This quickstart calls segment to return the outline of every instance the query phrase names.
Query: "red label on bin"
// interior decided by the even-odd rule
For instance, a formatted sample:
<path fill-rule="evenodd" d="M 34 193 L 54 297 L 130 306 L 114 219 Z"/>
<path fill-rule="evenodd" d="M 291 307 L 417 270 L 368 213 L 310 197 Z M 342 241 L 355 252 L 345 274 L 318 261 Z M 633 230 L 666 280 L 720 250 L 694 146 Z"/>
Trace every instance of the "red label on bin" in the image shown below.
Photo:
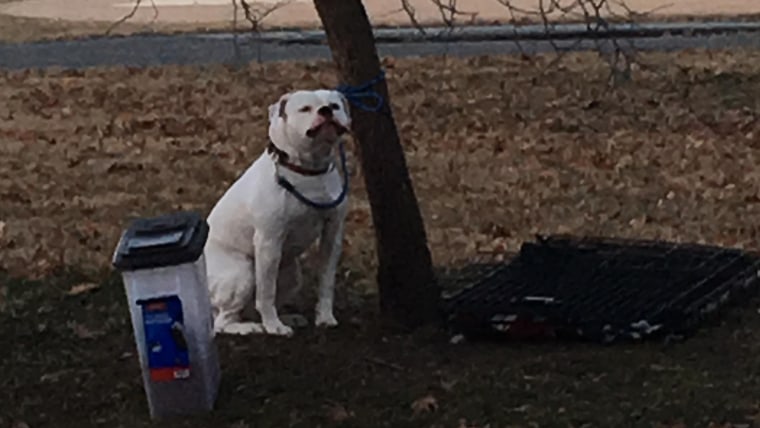
<path fill-rule="evenodd" d="M 175 380 L 188 378 L 190 375 L 190 371 L 189 367 L 170 367 L 166 368 L 158 368 L 150 370 L 150 377 L 152 381 L 157 382 L 166 382 Z"/>
<path fill-rule="evenodd" d="M 160 302 L 152 302 L 145 305 L 145 309 L 148 311 L 164 311 L 168 308 L 167 307 L 166 303 L 162 302 L 158 301 Z"/>

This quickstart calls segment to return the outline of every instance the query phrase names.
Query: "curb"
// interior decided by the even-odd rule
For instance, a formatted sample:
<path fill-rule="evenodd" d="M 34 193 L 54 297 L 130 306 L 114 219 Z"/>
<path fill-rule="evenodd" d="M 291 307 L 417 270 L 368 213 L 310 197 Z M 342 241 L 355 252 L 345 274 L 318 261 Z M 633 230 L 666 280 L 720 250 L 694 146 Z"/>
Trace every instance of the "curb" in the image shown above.
<path fill-rule="evenodd" d="M 521 25 L 477 26 L 465 26 L 453 28 L 441 27 L 403 28 L 382 28 L 373 30 L 376 42 L 384 44 L 418 42 L 467 42 L 589 39 L 647 38 L 677 35 L 687 36 L 750 32 L 760 32 L 760 22 L 737 22 L 715 21 L 711 22 L 636 23 L 610 23 L 606 26 L 581 24 Z M 259 33 L 220 33 L 188 34 L 194 37 L 209 39 L 252 39 L 259 42 L 286 44 L 326 44 L 326 37 L 323 30 L 289 30 L 287 31 L 267 31 Z"/>

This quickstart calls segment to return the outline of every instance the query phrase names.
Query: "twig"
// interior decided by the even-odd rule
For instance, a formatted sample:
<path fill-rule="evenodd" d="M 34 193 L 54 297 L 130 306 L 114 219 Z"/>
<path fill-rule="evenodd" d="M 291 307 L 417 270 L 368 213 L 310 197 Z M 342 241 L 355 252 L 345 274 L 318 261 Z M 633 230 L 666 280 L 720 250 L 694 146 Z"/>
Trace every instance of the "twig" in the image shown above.
<path fill-rule="evenodd" d="M 117 27 L 130 19 L 134 17 L 141 4 L 142 0 L 136 0 L 135 4 L 128 14 L 127 14 L 114 23 L 106 30 L 105 35 L 110 35 L 113 30 Z M 154 0 L 150 0 L 151 7 L 154 13 L 152 18 L 149 24 L 145 25 L 145 28 L 148 28 L 157 21 L 159 14 L 159 10 Z"/>
<path fill-rule="evenodd" d="M 385 367 L 393 369 L 399 371 L 406 371 L 406 368 L 400 365 L 383 360 L 378 358 L 372 357 L 365 357 L 364 359 L 368 362 L 376 365 Z"/>
<path fill-rule="evenodd" d="M 250 31 L 256 36 L 257 54 L 257 61 L 262 62 L 262 47 L 260 42 L 261 32 L 261 24 L 267 17 L 279 9 L 290 4 L 293 0 L 284 0 L 278 1 L 271 5 L 267 6 L 257 6 L 255 2 L 250 4 L 248 0 L 239 0 L 244 13 L 245 18 L 251 25 Z"/>
<path fill-rule="evenodd" d="M 263 7 L 257 7 L 255 3 L 249 3 L 248 0 L 239 0 L 243 9 L 246 20 L 248 20 L 251 25 L 251 30 L 254 32 L 261 32 L 261 24 L 263 20 L 277 10 L 291 3 L 293 0 L 281 0 L 269 6 Z"/>
<path fill-rule="evenodd" d="M 460 17 L 467 17 L 469 22 L 472 23 L 477 19 L 478 12 L 471 12 L 460 10 L 457 4 L 457 0 L 429 0 L 438 10 L 440 16 L 445 28 L 438 33 L 435 37 L 442 37 L 445 35 L 449 35 L 456 29 L 456 25 Z M 413 26 L 424 36 L 428 34 L 417 17 L 416 10 L 409 0 L 401 0 L 401 11 L 405 12 Z M 449 51 L 449 43 L 445 42 L 444 62 L 447 59 Z"/>
<path fill-rule="evenodd" d="M 417 19 L 416 14 L 416 10 L 412 5 L 409 0 L 401 0 L 402 6 L 402 10 L 406 13 L 410 20 L 412 24 L 423 36 L 428 34 L 424 28 Z"/>
<path fill-rule="evenodd" d="M 117 27 L 129 20 L 133 18 L 137 12 L 143 0 L 136 0 L 134 5 L 130 12 L 125 15 L 121 18 L 115 22 L 106 30 L 105 34 L 110 35 L 113 30 Z M 155 10 L 157 15 L 157 7 Z M 155 2 L 154 7 L 155 9 Z"/>
<path fill-rule="evenodd" d="M 447 4 L 444 4 L 444 0 L 431 0 L 434 5 L 438 8 L 441 18 L 445 24 L 449 32 L 453 31 L 457 18 L 463 16 L 469 17 L 469 22 L 471 23 L 475 21 L 477 17 L 477 12 L 468 12 L 458 9 L 457 4 L 457 0 L 445 0 Z"/>
<path fill-rule="evenodd" d="M 155 23 L 157 21 L 159 14 L 159 10 L 155 2 L 155 0 L 151 0 L 151 6 L 153 10 L 154 14 L 152 18 L 150 23 L 151 25 Z"/>
<path fill-rule="evenodd" d="M 498 0 L 502 5 L 506 6 L 508 11 L 510 14 L 510 21 L 514 24 L 517 20 L 515 14 L 517 8 L 512 8 L 511 5 L 510 0 Z M 529 58 L 517 36 L 517 26 L 513 24 L 513 33 L 515 36 L 515 44 L 520 52 L 520 55 L 524 58 Z"/>
<path fill-rule="evenodd" d="M 466 22 L 471 23 L 477 20 L 478 12 L 465 11 L 460 9 L 457 4 L 458 0 L 429 0 L 438 10 L 440 16 L 445 28 L 439 35 L 440 36 L 446 33 L 451 33 L 456 27 L 456 25 L 461 17 L 467 17 Z M 405 12 L 411 23 L 421 34 L 426 35 L 427 33 L 419 19 L 418 21 L 416 10 L 409 0 L 401 0 L 401 11 Z"/>
<path fill-rule="evenodd" d="M 625 10 L 626 14 L 630 17 L 641 18 L 645 18 L 658 11 L 672 7 L 675 4 L 670 3 L 658 6 L 651 9 L 647 11 L 642 12 L 638 12 L 633 10 L 623 1 L 614 1 L 614 3 L 620 7 Z"/>
<path fill-rule="evenodd" d="M 609 83 L 613 85 L 620 81 L 631 80 L 632 66 L 641 62 L 637 55 L 633 42 L 627 40 L 623 41 L 613 38 L 608 39 L 602 36 L 609 33 L 609 20 L 614 19 L 634 24 L 637 19 L 663 8 L 659 7 L 644 13 L 634 11 L 622 0 L 537 0 L 537 9 L 529 9 L 513 5 L 511 0 L 496 0 L 507 9 L 511 17 L 511 21 L 514 25 L 518 25 L 518 15 L 540 19 L 546 34 L 551 35 L 556 21 L 580 19 L 584 22 L 588 33 L 593 34 L 592 40 L 600 57 L 604 59 L 610 67 L 610 74 Z M 557 53 L 557 57 L 544 68 L 544 72 L 548 69 L 555 66 L 566 55 L 568 51 L 576 47 L 586 39 L 578 38 L 569 49 L 563 49 L 553 40 L 549 38 L 549 42 L 553 50 Z M 518 41 L 518 48 L 524 56 L 524 52 Z"/>
<path fill-rule="evenodd" d="M 233 46 L 236 62 L 239 66 L 242 62 L 242 56 L 240 48 L 237 28 L 238 24 L 238 5 L 237 0 L 232 0 L 233 10 L 233 21 L 232 25 L 233 33 Z"/>

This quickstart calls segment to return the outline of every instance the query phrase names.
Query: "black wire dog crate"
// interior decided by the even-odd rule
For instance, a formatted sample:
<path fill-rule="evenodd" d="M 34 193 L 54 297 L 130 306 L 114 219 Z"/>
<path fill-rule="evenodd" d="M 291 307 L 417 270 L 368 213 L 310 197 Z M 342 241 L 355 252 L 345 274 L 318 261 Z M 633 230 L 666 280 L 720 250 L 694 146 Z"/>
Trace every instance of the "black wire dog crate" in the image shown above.
<path fill-rule="evenodd" d="M 476 264 L 460 271 L 454 281 L 468 286 L 444 300 L 449 325 L 454 332 L 470 337 L 499 337 L 517 339 L 552 337 L 583 339 L 604 343 L 660 337 L 670 340 L 684 338 L 694 332 L 702 320 L 726 304 L 745 298 L 758 291 L 760 260 L 758 255 L 740 250 L 700 245 L 653 241 L 563 236 L 539 236 L 536 242 L 525 243 L 518 254 L 508 262 Z"/>

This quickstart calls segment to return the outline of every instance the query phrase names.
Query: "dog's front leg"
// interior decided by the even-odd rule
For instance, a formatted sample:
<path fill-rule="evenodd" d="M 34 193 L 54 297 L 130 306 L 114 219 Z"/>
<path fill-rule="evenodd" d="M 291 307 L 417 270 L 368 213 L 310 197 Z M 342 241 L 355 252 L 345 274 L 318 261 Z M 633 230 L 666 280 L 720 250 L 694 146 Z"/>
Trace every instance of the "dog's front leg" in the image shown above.
<path fill-rule="evenodd" d="M 276 308 L 277 278 L 284 241 L 284 237 L 278 234 L 266 234 L 257 230 L 254 236 L 256 288 L 255 306 L 261 317 L 262 325 L 265 332 L 272 335 L 288 336 L 292 335 L 293 330 L 282 322 L 279 317 Z"/>
<path fill-rule="evenodd" d="M 324 225 L 320 239 L 319 250 L 319 258 L 321 270 L 320 275 L 318 293 L 318 300 L 316 306 L 315 324 L 318 326 L 325 326 L 330 327 L 337 326 L 338 323 L 334 316 L 333 310 L 334 302 L 334 293 L 336 272 L 342 249 L 342 242 L 344 230 L 344 215 L 342 213 L 328 219 Z"/>

